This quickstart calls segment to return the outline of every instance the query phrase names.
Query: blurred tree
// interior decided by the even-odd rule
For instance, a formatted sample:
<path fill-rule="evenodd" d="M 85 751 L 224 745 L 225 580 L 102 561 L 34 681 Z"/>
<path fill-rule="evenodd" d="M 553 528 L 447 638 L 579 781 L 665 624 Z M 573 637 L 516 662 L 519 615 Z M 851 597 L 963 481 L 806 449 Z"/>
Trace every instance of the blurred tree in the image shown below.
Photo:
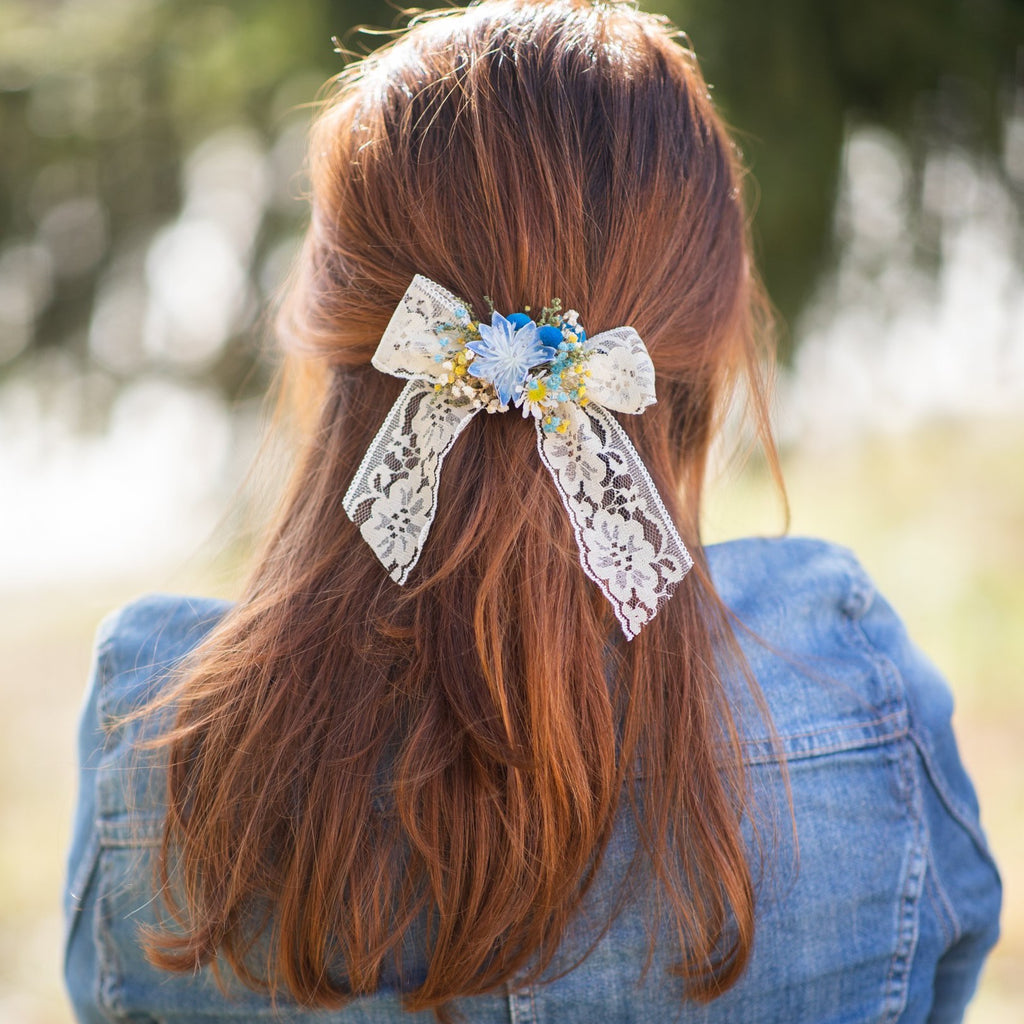
<path fill-rule="evenodd" d="M 788 321 L 797 316 L 820 276 L 836 258 L 833 217 L 844 137 L 852 126 L 868 123 L 887 129 L 907 145 L 917 188 L 908 198 L 913 213 L 921 214 L 921 180 L 926 153 L 933 148 L 962 147 L 999 166 L 1013 97 L 1021 102 L 1024 78 L 1024 3 L 1016 0 L 784 0 L 769 5 L 752 0 L 732 0 L 728 8 L 711 0 L 684 0 L 664 7 L 689 30 L 706 75 L 715 88 L 719 106 L 738 132 L 760 194 L 755 227 L 762 243 L 762 266 L 771 295 Z M 1024 207 L 1023 181 L 1008 177 L 1001 167 L 1000 174 Z"/>
<path fill-rule="evenodd" d="M 0 373 L 49 349 L 96 367 L 115 383 L 146 368 L 214 380 L 230 395 L 263 385 L 253 374 L 252 316 L 232 314 L 224 342 L 203 358 L 177 361 L 160 348 L 145 297 L 147 266 L 177 253 L 172 240 L 153 243 L 188 203 L 188 161 L 201 142 L 234 125 L 246 129 L 253 163 L 263 163 L 271 181 L 261 194 L 257 231 L 235 254 L 253 283 L 238 308 L 255 309 L 273 286 L 304 214 L 294 170 L 308 103 L 321 82 L 341 66 L 328 40 L 338 34 L 355 48 L 374 46 L 381 37 L 351 35 L 357 23 L 392 26 L 400 21 L 394 4 L 372 0 L 90 0 L 0 0 Z M 930 146 L 963 147 L 999 166 L 1011 102 L 1021 103 L 1022 82 L 1014 79 L 1024 37 L 1024 5 L 1018 0 L 786 0 L 733 0 L 728 6 L 708 0 L 649 0 L 689 34 L 722 111 L 736 130 L 759 191 L 755 226 L 768 287 L 786 319 L 792 321 L 836 256 L 834 213 L 844 140 L 852 124 L 875 123 L 907 141 L 917 189 L 910 206 L 920 212 L 921 171 Z M 95 336 L 101 306 L 124 332 L 146 330 L 149 342 L 131 358 L 98 358 Z M 1021 180 L 1003 172 L 1003 179 L 1022 208 Z M 928 257 L 927 232 L 921 232 L 921 253 Z"/>

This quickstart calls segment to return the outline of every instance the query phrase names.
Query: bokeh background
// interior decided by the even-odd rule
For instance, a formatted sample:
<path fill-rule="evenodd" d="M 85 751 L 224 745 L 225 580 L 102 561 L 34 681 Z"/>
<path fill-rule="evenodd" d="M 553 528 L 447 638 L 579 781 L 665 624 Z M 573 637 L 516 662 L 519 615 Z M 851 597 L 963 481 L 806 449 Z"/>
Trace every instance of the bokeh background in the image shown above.
<path fill-rule="evenodd" d="M 291 262 L 304 218 L 302 157 L 312 98 L 343 63 L 330 39 L 359 52 L 387 37 L 353 32 L 360 23 L 387 29 L 401 23 L 395 6 L 366 0 L 0 0 L 0 1019 L 8 1024 L 57 1024 L 69 1020 L 60 985 L 60 892 L 74 783 L 74 726 L 95 626 L 103 612 L 147 589 L 232 594 L 249 545 L 247 510 L 261 494 L 245 474 L 261 433 L 262 396 L 272 365 L 266 307 Z M 777 422 L 792 506 L 792 532 L 819 534 L 852 545 L 955 688 L 964 757 L 981 795 L 984 821 L 1005 875 L 1005 931 L 968 1018 L 972 1024 L 1020 1021 L 1024 1012 L 1024 789 L 1021 779 L 1024 637 L 1024 9 L 1020 0 L 667 0 L 644 3 L 686 30 L 758 184 L 756 227 L 761 267 L 784 324 Z M 741 464 L 724 452 L 704 524 L 708 540 L 783 529 L 782 511 L 756 457 Z"/>

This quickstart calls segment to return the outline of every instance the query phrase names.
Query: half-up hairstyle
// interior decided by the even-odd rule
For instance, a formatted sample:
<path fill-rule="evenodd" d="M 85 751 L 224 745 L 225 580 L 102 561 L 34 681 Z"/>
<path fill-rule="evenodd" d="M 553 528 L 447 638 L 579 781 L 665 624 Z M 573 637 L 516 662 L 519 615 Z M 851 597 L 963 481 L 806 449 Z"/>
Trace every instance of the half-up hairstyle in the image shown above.
<path fill-rule="evenodd" d="M 149 956 L 158 966 L 183 972 L 221 959 L 249 984 L 289 993 L 306 1005 L 337 1006 L 401 971 L 414 925 L 422 924 L 424 969 L 406 983 L 406 1006 L 442 1011 L 451 1000 L 545 975 L 596 872 L 620 814 L 633 814 L 639 835 L 634 870 L 679 946 L 678 969 L 690 997 L 710 999 L 736 981 L 753 946 L 754 884 L 740 823 L 750 809 L 723 673 L 732 651 L 726 614 L 710 584 L 697 526 L 708 448 L 738 380 L 744 383 L 771 460 L 759 348 L 760 293 L 752 275 L 737 155 L 713 108 L 693 56 L 662 21 L 624 5 L 570 0 L 488 2 L 416 21 L 401 37 L 342 73 L 312 132 L 312 223 L 279 322 L 287 364 L 304 383 L 288 392 L 306 423 L 291 482 L 240 601 L 190 660 L 172 695 L 177 721 L 161 740 L 169 757 L 166 823 L 158 867 L 174 923 L 149 937 Z M 656 367 L 658 402 L 642 415 L 621 418 L 697 563 L 672 599 L 632 643 L 624 642 L 606 601 L 584 573 L 565 511 L 535 448 L 533 424 L 515 414 L 476 417 L 447 457 L 432 532 L 408 585 L 394 585 L 342 509 L 342 497 L 402 383 L 369 365 L 377 342 L 411 278 L 425 274 L 485 313 L 487 296 L 505 313 L 559 299 L 580 311 L 589 333 L 631 324 L 646 342 Z"/>

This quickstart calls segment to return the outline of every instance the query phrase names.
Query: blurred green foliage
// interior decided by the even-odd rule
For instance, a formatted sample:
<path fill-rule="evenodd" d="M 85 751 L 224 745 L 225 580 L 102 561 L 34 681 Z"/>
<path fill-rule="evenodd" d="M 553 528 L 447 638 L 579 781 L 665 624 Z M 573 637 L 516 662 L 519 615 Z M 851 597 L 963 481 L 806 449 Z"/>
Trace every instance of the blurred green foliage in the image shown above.
<path fill-rule="evenodd" d="M 201 141 L 229 124 L 255 129 L 269 150 L 288 125 L 303 119 L 320 83 L 342 67 L 330 41 L 335 34 L 355 50 L 368 49 L 386 37 L 353 33 L 356 24 L 393 27 L 403 21 L 394 3 L 354 0 L 0 0 L 0 330 L 0 373 L 50 348 L 89 365 L 88 324 L 95 311 L 98 284 L 117 259 L 142 259 L 150 238 L 180 212 L 184 159 Z M 904 140 L 911 158 L 918 248 L 923 263 L 937 259 L 919 197 L 925 153 L 937 147 L 961 148 L 992 162 L 1022 209 L 1022 181 L 1004 169 L 1005 132 L 1012 106 L 1024 107 L 1021 80 L 1024 5 L 1018 0 L 744 0 L 651 0 L 642 6 L 662 12 L 688 33 L 724 115 L 737 134 L 759 190 L 755 225 L 763 274 L 785 320 L 792 322 L 836 257 L 834 214 L 844 138 L 852 125 L 877 124 Z M 177 371 L 214 380 L 230 395 L 246 380 L 255 388 L 251 321 L 238 323 L 213 360 Z M 267 203 L 254 244 L 243 255 L 254 282 L 273 247 L 302 228 L 301 179 L 292 171 L 292 202 Z M 63 207 L 62 218 L 46 218 L 59 204 L 84 197 L 88 203 Z M 114 379 L 137 371 L 107 367 L 102 371 Z M 15 288 L 35 290 L 18 308 Z"/>

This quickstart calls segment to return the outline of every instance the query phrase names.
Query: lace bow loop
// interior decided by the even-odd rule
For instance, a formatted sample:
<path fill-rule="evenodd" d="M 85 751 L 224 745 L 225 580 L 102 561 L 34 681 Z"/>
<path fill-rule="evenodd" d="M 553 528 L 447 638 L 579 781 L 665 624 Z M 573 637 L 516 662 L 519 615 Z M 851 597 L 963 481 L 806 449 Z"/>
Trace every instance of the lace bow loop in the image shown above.
<path fill-rule="evenodd" d="M 654 367 L 643 341 L 632 327 L 615 328 L 588 339 L 574 310 L 563 314 L 557 301 L 546 307 L 537 322 L 523 312 L 506 317 L 494 311 L 491 326 L 477 323 L 464 302 L 427 278 L 417 274 L 403 296 L 371 360 L 377 369 L 408 381 L 368 449 L 342 501 L 345 510 L 395 582 L 404 583 L 417 562 L 434 518 L 442 462 L 469 421 L 479 412 L 504 412 L 513 403 L 535 419 L 538 450 L 570 518 L 583 568 L 611 603 L 627 639 L 632 639 L 659 611 L 694 564 L 636 449 L 610 412 L 638 414 L 655 402 Z"/>
<path fill-rule="evenodd" d="M 371 362 L 381 372 L 405 379 L 433 380 L 439 376 L 438 341 L 439 337 L 454 337 L 472 323 L 467 307 L 451 293 L 422 275 L 416 275 L 400 301 L 379 343 Z"/>
<path fill-rule="evenodd" d="M 587 367 L 590 372 L 588 393 L 592 401 L 612 411 L 637 415 L 656 402 L 654 381 L 655 377 L 653 364 L 645 344 L 633 327 L 621 327 L 601 333 L 586 341 Z"/>

